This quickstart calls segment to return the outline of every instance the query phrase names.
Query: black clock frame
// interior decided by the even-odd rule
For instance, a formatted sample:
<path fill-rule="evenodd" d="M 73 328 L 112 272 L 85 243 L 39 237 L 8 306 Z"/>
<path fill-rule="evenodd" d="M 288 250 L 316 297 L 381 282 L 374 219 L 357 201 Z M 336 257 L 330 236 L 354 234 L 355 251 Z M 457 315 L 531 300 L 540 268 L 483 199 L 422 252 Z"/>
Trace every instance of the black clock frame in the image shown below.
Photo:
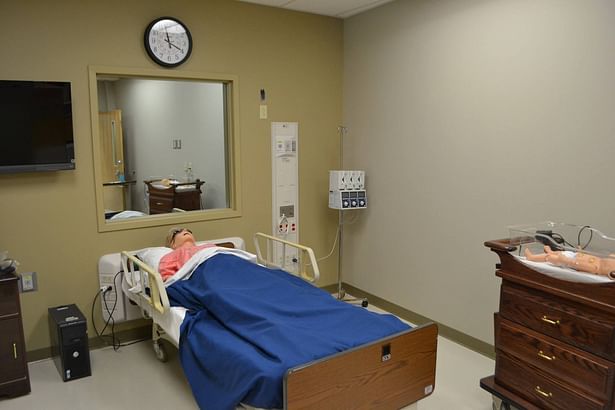
<path fill-rule="evenodd" d="M 193 45 L 192 41 L 192 37 L 190 32 L 188 28 L 183 22 L 176 18 L 167 16 L 157 18 L 151 22 L 149 24 L 145 30 L 144 35 L 144 46 L 147 53 L 152 60 L 156 63 L 166 68 L 173 68 L 178 66 L 186 62 L 189 58 L 191 54 Z M 188 50 L 185 58 L 181 62 L 171 63 L 165 62 L 159 59 L 151 49 L 149 43 L 149 35 L 154 25 L 162 20 L 171 20 L 177 23 L 182 26 L 185 30 L 188 40 Z"/>

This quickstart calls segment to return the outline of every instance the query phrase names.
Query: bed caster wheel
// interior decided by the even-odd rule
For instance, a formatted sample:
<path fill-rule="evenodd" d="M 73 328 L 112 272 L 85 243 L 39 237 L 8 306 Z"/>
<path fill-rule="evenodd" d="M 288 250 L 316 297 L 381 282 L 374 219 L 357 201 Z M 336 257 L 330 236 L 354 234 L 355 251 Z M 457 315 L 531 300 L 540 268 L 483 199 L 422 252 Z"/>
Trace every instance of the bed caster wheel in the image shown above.
<path fill-rule="evenodd" d="M 367 299 L 363 299 L 361 303 L 361 306 L 365 308 L 368 307 L 368 301 Z"/>
<path fill-rule="evenodd" d="M 165 346 L 162 343 L 158 342 L 154 342 L 153 346 L 157 359 L 162 362 L 167 362 L 168 358 L 168 357 Z"/>

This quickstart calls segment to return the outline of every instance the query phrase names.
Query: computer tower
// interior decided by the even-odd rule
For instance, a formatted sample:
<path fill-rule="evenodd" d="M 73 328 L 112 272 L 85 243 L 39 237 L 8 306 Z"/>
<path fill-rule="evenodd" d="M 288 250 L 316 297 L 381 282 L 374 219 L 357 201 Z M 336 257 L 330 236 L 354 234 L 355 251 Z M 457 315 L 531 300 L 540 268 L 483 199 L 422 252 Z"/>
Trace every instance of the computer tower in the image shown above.
<path fill-rule="evenodd" d="M 91 375 L 91 370 L 88 344 L 87 323 L 86 319 L 75 304 L 68 305 L 49 308 L 48 313 L 52 355 L 57 368 L 64 381 L 73 380 Z"/>

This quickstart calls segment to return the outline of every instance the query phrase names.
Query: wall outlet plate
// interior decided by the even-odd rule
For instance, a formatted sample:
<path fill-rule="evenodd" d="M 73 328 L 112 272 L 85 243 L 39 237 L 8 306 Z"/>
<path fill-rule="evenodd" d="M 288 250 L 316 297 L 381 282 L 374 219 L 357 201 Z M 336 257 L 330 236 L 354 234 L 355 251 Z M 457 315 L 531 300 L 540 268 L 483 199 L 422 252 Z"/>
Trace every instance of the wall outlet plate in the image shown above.
<path fill-rule="evenodd" d="M 21 292 L 26 292 L 35 291 L 38 289 L 37 280 L 37 276 L 36 272 L 26 272 L 20 274 L 20 279 L 19 283 Z"/>

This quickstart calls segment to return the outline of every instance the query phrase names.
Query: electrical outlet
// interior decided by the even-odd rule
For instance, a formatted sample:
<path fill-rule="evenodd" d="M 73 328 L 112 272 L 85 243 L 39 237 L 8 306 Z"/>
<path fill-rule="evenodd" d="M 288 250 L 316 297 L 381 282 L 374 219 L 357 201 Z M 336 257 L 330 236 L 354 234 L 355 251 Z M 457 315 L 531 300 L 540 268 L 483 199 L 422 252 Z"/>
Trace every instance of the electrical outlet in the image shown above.
<path fill-rule="evenodd" d="M 36 272 L 27 272 L 21 274 L 21 291 L 24 292 L 36 291 L 37 289 L 37 283 Z"/>

